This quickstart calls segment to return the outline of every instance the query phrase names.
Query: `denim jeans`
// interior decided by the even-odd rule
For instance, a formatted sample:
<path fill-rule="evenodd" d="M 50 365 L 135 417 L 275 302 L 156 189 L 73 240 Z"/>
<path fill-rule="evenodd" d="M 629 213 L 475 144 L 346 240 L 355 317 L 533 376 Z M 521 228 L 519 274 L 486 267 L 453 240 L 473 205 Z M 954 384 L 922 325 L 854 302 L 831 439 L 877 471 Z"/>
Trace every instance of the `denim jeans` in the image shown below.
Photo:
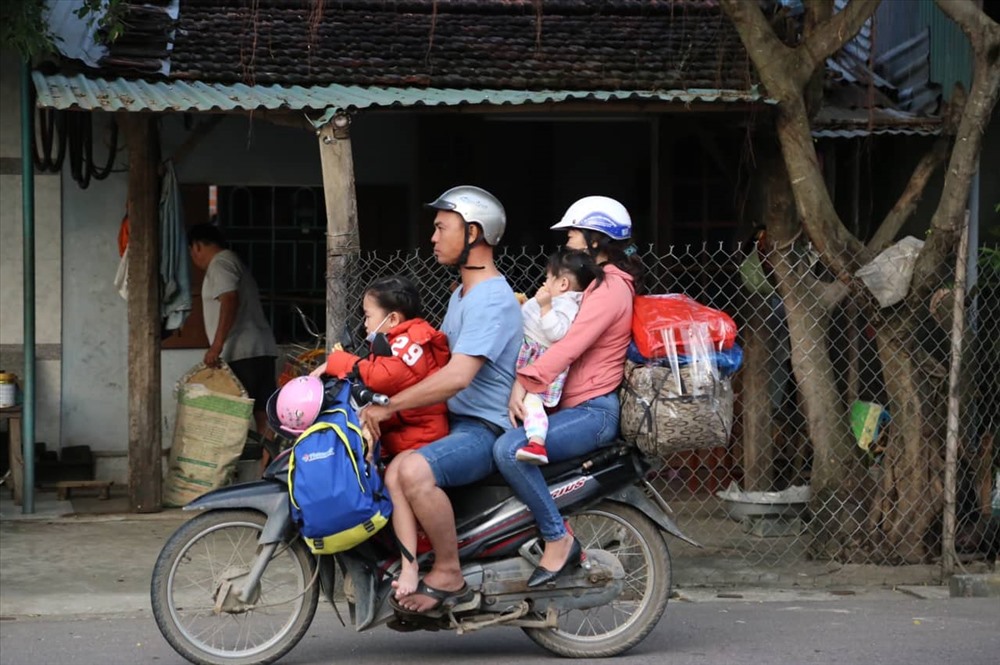
<path fill-rule="evenodd" d="M 473 483 L 495 472 L 491 450 L 497 436 L 494 431 L 478 419 L 452 415 L 449 420 L 451 433 L 415 451 L 428 462 L 438 487 L 450 487 Z"/>
<path fill-rule="evenodd" d="M 546 440 L 546 452 L 550 462 L 557 462 L 583 455 L 610 444 L 618 436 L 619 416 L 619 402 L 617 393 L 613 392 L 587 401 L 576 406 L 558 411 L 549 416 L 549 428 Z M 539 467 L 516 459 L 516 451 L 528 442 L 522 427 L 508 431 L 496 440 L 493 447 L 493 457 L 499 470 L 520 500 L 526 504 L 533 514 L 545 541 L 554 541 L 566 536 L 565 526 Z"/>

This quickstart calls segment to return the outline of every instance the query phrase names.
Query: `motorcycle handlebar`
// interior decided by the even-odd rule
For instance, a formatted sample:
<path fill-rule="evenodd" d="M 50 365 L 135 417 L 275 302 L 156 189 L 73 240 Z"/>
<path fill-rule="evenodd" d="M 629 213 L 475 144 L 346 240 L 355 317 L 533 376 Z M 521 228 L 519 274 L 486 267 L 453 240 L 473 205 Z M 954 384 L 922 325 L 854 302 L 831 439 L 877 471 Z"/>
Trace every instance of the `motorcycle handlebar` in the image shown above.
<path fill-rule="evenodd" d="M 389 397 L 383 394 L 374 392 L 362 384 L 354 383 L 351 388 L 352 396 L 359 407 L 370 405 L 368 404 L 385 405 L 389 404 Z"/>

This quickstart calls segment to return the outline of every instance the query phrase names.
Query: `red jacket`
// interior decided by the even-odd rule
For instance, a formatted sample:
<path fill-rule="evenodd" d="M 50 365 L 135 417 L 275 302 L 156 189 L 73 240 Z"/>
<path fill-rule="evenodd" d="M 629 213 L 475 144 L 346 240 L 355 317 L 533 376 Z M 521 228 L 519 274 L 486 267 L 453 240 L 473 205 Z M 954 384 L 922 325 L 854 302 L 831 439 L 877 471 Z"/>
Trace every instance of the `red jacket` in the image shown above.
<path fill-rule="evenodd" d="M 390 357 L 370 357 L 363 359 L 344 351 L 335 351 L 328 356 L 326 370 L 328 375 L 344 378 L 357 364 L 362 381 L 374 391 L 391 396 L 417 383 L 448 363 L 450 354 L 446 336 L 421 318 L 407 320 L 388 331 L 387 336 L 394 355 Z M 418 448 L 449 434 L 446 404 L 435 405 L 398 412 L 380 425 L 382 446 L 385 454 L 394 455 L 408 449 Z"/>

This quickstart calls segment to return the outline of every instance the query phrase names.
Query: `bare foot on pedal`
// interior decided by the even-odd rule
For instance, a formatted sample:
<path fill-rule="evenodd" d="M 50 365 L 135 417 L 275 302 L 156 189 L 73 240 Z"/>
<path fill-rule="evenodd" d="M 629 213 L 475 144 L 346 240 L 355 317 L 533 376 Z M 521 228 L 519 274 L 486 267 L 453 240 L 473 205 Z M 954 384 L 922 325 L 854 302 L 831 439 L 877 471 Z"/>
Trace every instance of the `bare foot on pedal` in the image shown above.
<path fill-rule="evenodd" d="M 419 581 L 419 572 L 416 566 L 404 566 L 399 575 L 391 584 L 395 592 L 396 599 L 401 599 L 415 592 Z"/>

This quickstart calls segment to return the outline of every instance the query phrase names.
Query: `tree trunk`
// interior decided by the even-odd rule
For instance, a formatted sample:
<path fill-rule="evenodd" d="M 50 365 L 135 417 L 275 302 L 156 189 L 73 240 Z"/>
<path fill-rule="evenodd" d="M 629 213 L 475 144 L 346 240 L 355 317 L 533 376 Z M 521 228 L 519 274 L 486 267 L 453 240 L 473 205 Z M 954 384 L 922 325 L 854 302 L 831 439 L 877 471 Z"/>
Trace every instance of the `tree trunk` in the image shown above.
<path fill-rule="evenodd" d="M 797 215 L 767 217 L 768 233 L 778 249 L 775 264 L 789 319 L 794 369 L 814 448 L 812 480 L 815 534 L 813 554 L 851 560 L 862 543 L 880 560 L 920 560 L 928 554 L 926 538 L 941 507 L 943 434 L 944 372 L 933 371 L 934 359 L 919 346 L 917 312 L 925 313 L 926 299 L 947 272 L 946 259 L 954 247 L 982 142 L 982 134 L 1000 93 L 1000 27 L 971 0 L 936 0 L 936 5 L 964 31 L 975 53 L 971 91 L 959 119 L 943 188 L 925 245 L 917 259 L 903 316 L 898 310 L 871 310 L 870 320 L 878 324 L 878 348 L 895 436 L 885 457 L 881 487 L 870 507 L 851 497 L 864 486 L 866 476 L 857 465 L 844 399 L 838 399 L 826 328 L 831 322 L 830 313 L 844 295 L 858 268 L 868 263 L 881 243 L 889 243 L 915 208 L 926 182 L 942 159 L 946 144 L 942 142 L 918 164 L 905 191 L 876 234 L 872 246 L 865 246 L 840 222 L 823 180 L 810 128 L 806 87 L 818 68 L 848 41 L 873 14 L 879 0 L 852 0 L 831 16 L 828 0 L 809 2 L 805 30 L 797 48 L 781 42 L 757 2 L 721 0 L 721 5 L 732 20 L 769 96 L 776 100 L 777 132 L 790 186 Z M 836 281 L 824 284 L 797 264 L 793 251 L 800 225 Z"/>
<path fill-rule="evenodd" d="M 943 502 L 944 409 L 947 391 L 945 366 L 939 363 L 917 345 L 916 321 L 913 315 L 891 314 L 879 325 L 876 335 L 883 379 L 888 396 L 887 409 L 892 418 L 890 437 L 882 464 L 883 480 L 872 503 L 871 524 L 876 528 L 872 535 L 871 560 L 877 563 L 914 563 L 925 561 L 930 553 L 929 544 L 936 544 L 939 535 L 932 532 Z"/>
<path fill-rule="evenodd" d="M 768 234 L 776 248 L 771 250 L 769 257 L 785 308 L 790 342 L 792 368 L 812 447 L 811 506 L 814 516 L 810 552 L 818 558 L 852 557 L 858 548 L 861 530 L 857 516 L 860 506 L 853 496 L 861 470 L 856 462 L 845 403 L 836 382 L 837 375 L 831 357 L 828 332 L 831 325 L 831 310 L 836 301 L 830 297 L 836 286 L 822 281 L 813 274 L 809 253 L 796 240 L 800 228 L 794 206 L 791 186 L 782 156 L 761 146 L 762 159 L 758 171 L 764 189 L 762 214 L 767 223 Z M 804 458 L 809 451 L 801 451 Z"/>

